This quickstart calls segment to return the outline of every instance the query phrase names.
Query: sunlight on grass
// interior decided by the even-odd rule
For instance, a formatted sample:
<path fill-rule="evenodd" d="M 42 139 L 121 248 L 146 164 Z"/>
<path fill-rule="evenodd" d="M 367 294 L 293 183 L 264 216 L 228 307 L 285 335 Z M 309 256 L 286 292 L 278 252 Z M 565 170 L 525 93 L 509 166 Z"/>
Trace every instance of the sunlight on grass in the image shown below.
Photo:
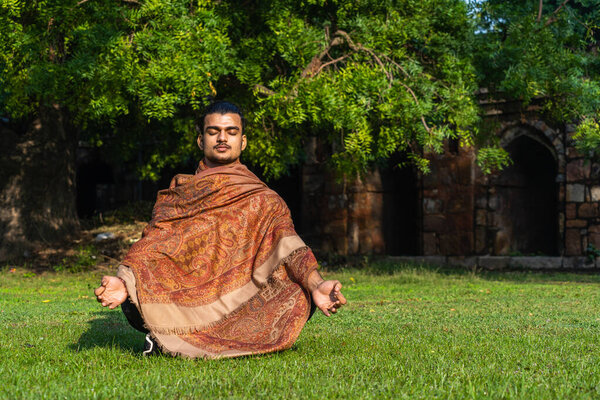
<path fill-rule="evenodd" d="M 229 360 L 205 361 L 163 357 L 142 358 L 143 335 L 130 328 L 120 310 L 102 310 L 91 293 L 101 276 L 96 272 L 75 274 L 49 273 L 27 276 L 25 270 L 0 271 L 0 370 L 3 377 L 0 398 L 224 398 L 326 398 L 594 398 L 600 395 L 598 380 L 600 354 L 598 277 L 593 275 L 525 273 L 480 273 L 432 269 L 427 267 L 371 264 L 366 270 L 341 270 L 325 274 L 342 281 L 349 304 L 333 317 L 315 316 L 309 321 L 295 346 L 287 352 Z"/>

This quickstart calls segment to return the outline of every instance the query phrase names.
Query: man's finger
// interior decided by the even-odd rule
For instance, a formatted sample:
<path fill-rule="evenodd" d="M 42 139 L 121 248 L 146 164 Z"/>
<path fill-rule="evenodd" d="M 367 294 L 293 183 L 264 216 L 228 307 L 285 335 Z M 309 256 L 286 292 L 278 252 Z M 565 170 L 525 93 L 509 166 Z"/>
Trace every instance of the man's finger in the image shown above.
<path fill-rule="evenodd" d="M 99 296 L 105 291 L 105 287 L 103 286 L 101 286 L 99 287 L 94 290 L 94 294 L 97 296 Z"/>
<path fill-rule="evenodd" d="M 340 292 L 339 291 L 336 295 L 338 300 L 341 305 L 343 305 L 347 303 L 347 301 L 343 294 Z"/>

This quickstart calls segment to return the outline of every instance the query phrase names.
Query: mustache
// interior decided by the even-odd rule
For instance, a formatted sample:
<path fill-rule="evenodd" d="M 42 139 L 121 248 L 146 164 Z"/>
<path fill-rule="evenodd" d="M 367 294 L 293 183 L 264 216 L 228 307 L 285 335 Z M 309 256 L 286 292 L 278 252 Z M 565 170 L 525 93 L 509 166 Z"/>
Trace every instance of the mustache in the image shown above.
<path fill-rule="evenodd" d="M 222 147 L 226 147 L 230 149 L 232 147 L 228 145 L 223 143 L 219 143 L 221 144 L 218 144 L 212 148 Z"/>

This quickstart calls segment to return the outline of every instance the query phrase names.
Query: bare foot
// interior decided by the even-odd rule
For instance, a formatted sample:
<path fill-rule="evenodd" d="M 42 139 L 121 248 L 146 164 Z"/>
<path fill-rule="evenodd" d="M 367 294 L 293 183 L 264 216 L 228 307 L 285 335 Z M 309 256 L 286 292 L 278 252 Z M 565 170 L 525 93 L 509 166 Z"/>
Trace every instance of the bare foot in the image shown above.
<path fill-rule="evenodd" d="M 124 302 L 128 296 L 127 288 L 121 279 L 115 276 L 103 276 L 101 283 L 101 286 L 94 290 L 97 299 L 103 306 L 107 306 L 112 310 Z"/>

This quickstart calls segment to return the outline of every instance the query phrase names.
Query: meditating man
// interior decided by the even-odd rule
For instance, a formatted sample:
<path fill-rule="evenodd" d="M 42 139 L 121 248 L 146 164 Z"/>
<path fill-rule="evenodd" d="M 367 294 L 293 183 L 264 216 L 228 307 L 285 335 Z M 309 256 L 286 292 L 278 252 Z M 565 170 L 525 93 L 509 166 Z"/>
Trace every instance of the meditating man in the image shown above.
<path fill-rule="evenodd" d="M 347 302 L 340 291 L 342 286 L 338 280 L 323 280 L 317 270 L 317 263 L 312 252 L 296 234 L 288 209 L 283 200 L 240 163 L 239 158 L 247 143 L 243 113 L 237 106 L 227 102 L 217 102 L 209 106 L 200 120 L 198 145 L 205 155 L 194 175 L 176 175 L 167 189 L 159 191 L 151 220 L 139 241 L 134 244 L 118 269 L 117 276 L 103 276 L 101 286 L 94 291 L 98 301 L 112 309 L 120 305 L 132 327 L 147 333 L 145 354 L 156 352 L 156 344 L 164 353 L 189 357 L 218 358 L 271 352 L 290 348 L 314 310 L 318 307 L 327 317 Z"/>

